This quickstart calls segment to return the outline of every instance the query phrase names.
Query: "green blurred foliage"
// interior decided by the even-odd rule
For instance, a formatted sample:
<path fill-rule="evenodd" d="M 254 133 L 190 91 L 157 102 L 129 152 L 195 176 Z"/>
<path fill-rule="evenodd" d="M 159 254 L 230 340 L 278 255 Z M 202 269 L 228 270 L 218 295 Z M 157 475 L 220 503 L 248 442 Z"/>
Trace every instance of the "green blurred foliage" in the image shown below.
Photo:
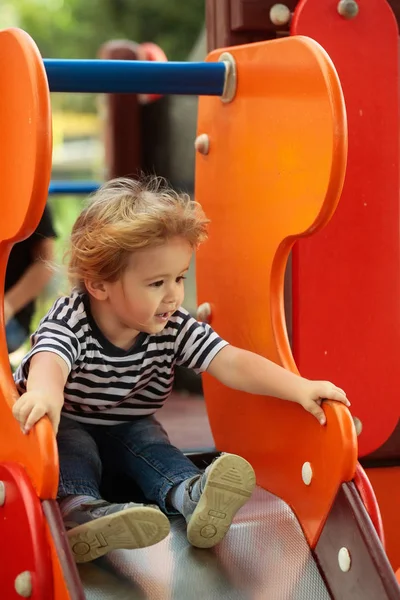
<path fill-rule="evenodd" d="M 100 46 L 105 42 L 112 39 L 128 39 L 135 42 L 151 41 L 161 46 L 170 60 L 185 60 L 196 40 L 204 23 L 205 0 L 11 0 L 3 0 L 0 6 L 0 27 L 16 25 L 28 32 L 35 41 L 44 58 L 95 58 Z M 95 111 L 93 99 L 76 96 L 69 96 L 56 103 L 70 109 Z"/>
<path fill-rule="evenodd" d="M 204 8 L 205 0 L 13 0 L 12 4 L 19 18 L 19 23 L 35 40 L 43 56 L 57 58 L 94 58 L 101 44 L 110 39 L 125 38 L 136 42 L 151 41 L 160 45 L 171 60 L 185 60 L 204 22 Z"/>
<path fill-rule="evenodd" d="M 169 60 L 186 60 L 204 25 L 205 15 L 205 0 L 0 0 L 0 28 L 19 27 L 25 30 L 35 41 L 43 58 L 96 58 L 100 45 L 112 39 L 126 39 L 139 43 L 149 41 L 156 43 L 163 49 Z M 55 296 L 68 292 L 68 285 L 62 268 L 62 258 L 67 246 L 71 227 L 82 206 L 83 197 L 49 197 L 49 203 L 52 210 L 58 237 L 56 244 L 56 263 L 59 267 L 47 292 L 38 302 L 37 311 L 32 324 L 33 330 L 38 321 L 49 308 Z M 81 94 L 51 94 L 52 109 L 80 112 L 98 112 L 97 95 Z"/>

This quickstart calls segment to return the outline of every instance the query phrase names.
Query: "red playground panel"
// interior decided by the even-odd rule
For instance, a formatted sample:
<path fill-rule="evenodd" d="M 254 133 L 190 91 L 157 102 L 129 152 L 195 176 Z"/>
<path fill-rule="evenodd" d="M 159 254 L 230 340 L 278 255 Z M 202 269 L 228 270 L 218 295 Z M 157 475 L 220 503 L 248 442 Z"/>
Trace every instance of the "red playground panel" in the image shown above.
<path fill-rule="evenodd" d="M 53 576 L 50 549 L 47 540 L 46 525 L 40 501 L 23 467 L 14 463 L 1 463 L 0 468 L 0 480 L 2 484 L 0 490 L 0 507 L 1 541 L 3 549 L 0 565 L 1 597 L 5 600 L 16 600 L 22 597 L 28 597 L 32 600 L 53 600 Z"/>
<path fill-rule="evenodd" d="M 321 44 L 333 60 L 342 84 L 348 116 L 349 143 L 347 172 L 343 192 L 336 212 L 329 224 L 314 236 L 298 241 L 293 252 L 293 345 L 295 359 L 301 373 L 308 377 L 330 379 L 345 389 L 352 403 L 352 410 L 363 422 L 363 431 L 359 439 L 359 454 L 364 456 L 379 448 L 392 434 L 399 420 L 398 373 L 400 337 L 399 135 L 399 113 L 398 30 L 396 21 L 387 0 L 358 0 L 359 12 L 354 19 L 346 19 L 338 14 L 338 0 L 303 0 L 298 5 L 292 23 L 292 34 L 309 36 Z"/>

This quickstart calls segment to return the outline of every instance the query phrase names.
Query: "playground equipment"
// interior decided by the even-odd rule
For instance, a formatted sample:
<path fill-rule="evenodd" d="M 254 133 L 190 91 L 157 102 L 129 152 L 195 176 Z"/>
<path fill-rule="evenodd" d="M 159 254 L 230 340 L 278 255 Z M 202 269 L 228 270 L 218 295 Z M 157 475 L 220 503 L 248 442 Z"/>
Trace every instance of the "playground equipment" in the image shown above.
<path fill-rule="evenodd" d="M 99 182 L 91 181 L 51 181 L 49 187 L 48 191 L 49 195 L 61 195 L 65 194 L 78 195 L 86 195 L 91 193 L 97 190 L 101 184 Z"/>
<path fill-rule="evenodd" d="M 343 96 L 336 70 L 325 51 L 311 38 L 301 36 L 215 51 L 199 69 L 204 75 L 199 111 L 196 169 L 196 193 L 212 220 L 209 243 L 199 253 L 199 303 L 210 302 L 210 322 L 231 342 L 262 353 L 291 369 L 296 369 L 285 331 L 283 309 L 283 280 L 286 260 L 295 239 L 322 231 L 335 212 L 344 185 L 347 153 L 347 130 Z M 296 405 L 259 397 L 245 397 L 205 378 L 205 392 L 211 425 L 218 449 L 241 453 L 255 465 L 259 487 L 254 497 L 244 509 L 223 544 L 212 552 L 196 552 L 187 547 L 181 521 L 173 522 L 171 539 L 144 551 L 118 553 L 109 559 L 107 571 L 92 563 L 79 571 L 87 598 L 143 597 L 172 598 L 262 597 L 280 600 L 340 598 L 386 599 L 400 598 L 399 586 L 384 551 L 379 511 L 369 482 L 357 461 L 357 440 L 351 416 L 345 406 L 326 405 L 327 425 L 324 429 Z M 84 597 L 77 571 L 72 563 L 56 500 L 58 474 L 57 451 L 49 423 L 44 418 L 27 437 L 22 435 L 9 410 L 16 395 L 9 368 L 3 331 L 0 337 L 0 481 L 0 532 L 4 547 L 22 548 L 2 561 L 0 572 L 2 595 L 6 600 L 23 597 L 63 600 Z M 62 78 L 52 68 L 63 69 L 70 90 L 87 84 L 74 82 L 75 62 L 43 63 L 32 40 L 21 30 L 0 31 L 0 55 L 7 59 L 0 78 L 2 89 L 0 119 L 3 134 L 1 170 L 8 187 L 0 232 L 0 264 L 4 275 L 10 244 L 30 234 L 37 224 L 49 190 L 51 159 L 51 116 L 46 74 L 63 90 Z M 199 89 L 189 68 L 180 86 L 177 74 L 182 65 L 162 65 L 171 76 L 176 94 Z M 126 91 L 165 93 L 161 74 L 158 86 L 130 83 Z M 87 78 L 98 92 L 115 92 L 108 79 Z M 135 63 L 136 77 L 148 74 L 150 65 Z M 118 66 L 122 79 L 130 64 Z M 207 86 L 207 69 L 213 82 Z"/>
<path fill-rule="evenodd" d="M 399 299 L 399 157 L 398 24 L 400 20 L 400 0 L 323 0 L 288 0 L 282 5 L 270 0 L 247 3 L 241 0 L 207 0 L 207 29 L 209 49 L 290 35 L 307 35 L 319 42 L 330 55 L 338 72 L 344 94 L 349 127 L 349 152 L 346 176 L 339 206 L 334 219 L 318 234 L 298 241 L 293 250 L 286 305 L 291 305 L 289 319 L 293 333 L 292 348 L 295 361 L 303 375 L 322 377 L 341 382 L 351 398 L 353 411 L 362 421 L 362 432 L 359 438 L 359 457 L 373 483 L 382 514 L 388 556 L 394 569 L 400 569 L 400 546 L 397 533 L 400 529 L 400 514 L 393 499 L 400 496 L 400 433 L 396 375 L 399 341 L 398 303 Z M 285 20 L 274 20 L 278 9 Z M 378 405 L 383 412 L 377 416 Z"/>
<path fill-rule="evenodd" d="M 308 35 L 322 44 L 329 53 L 337 68 L 345 96 L 349 127 L 349 157 L 345 183 L 336 217 L 326 228 L 321 236 L 304 240 L 293 251 L 293 284 L 296 290 L 293 300 L 293 345 L 296 361 L 302 373 L 308 376 L 317 369 L 325 377 L 339 381 L 354 401 L 354 410 L 364 426 L 359 439 L 359 455 L 373 484 L 382 509 L 388 555 L 395 570 L 400 569 L 400 516 L 390 498 L 400 497 L 400 449 L 399 404 L 397 390 L 398 349 L 400 344 L 400 325 L 398 307 L 400 297 L 399 208 L 399 135 L 399 98 L 398 25 L 389 4 L 381 0 L 359 2 L 359 14 L 343 26 L 343 19 L 332 20 L 317 1 L 299 2 L 291 25 L 293 34 Z M 384 402 L 382 413 L 377 419 L 377 405 Z M 311 300 L 318 295 L 318 305 Z M 369 68 L 359 69 L 360 62 Z"/>
<path fill-rule="evenodd" d="M 172 94 L 213 95 L 223 96 L 226 74 L 229 65 L 221 62 L 210 66 L 205 63 L 163 63 L 146 61 L 104 60 L 79 60 L 45 59 L 44 63 L 50 90 L 56 92 L 105 93 L 105 80 L 114 93 L 140 93 L 152 94 L 162 89 L 164 93 Z"/>

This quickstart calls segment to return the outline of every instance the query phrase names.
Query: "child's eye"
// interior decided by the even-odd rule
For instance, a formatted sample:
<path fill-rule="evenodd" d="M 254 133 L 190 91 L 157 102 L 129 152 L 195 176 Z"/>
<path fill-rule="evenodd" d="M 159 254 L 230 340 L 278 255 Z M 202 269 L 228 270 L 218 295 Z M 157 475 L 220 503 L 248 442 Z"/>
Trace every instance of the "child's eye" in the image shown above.
<path fill-rule="evenodd" d="M 150 287 L 155 287 L 157 288 L 162 286 L 164 282 L 163 280 L 159 280 L 159 281 L 154 282 L 150 284 Z"/>
<path fill-rule="evenodd" d="M 177 284 L 178 283 L 182 281 L 187 279 L 186 278 L 185 276 L 179 276 L 176 280 Z"/>

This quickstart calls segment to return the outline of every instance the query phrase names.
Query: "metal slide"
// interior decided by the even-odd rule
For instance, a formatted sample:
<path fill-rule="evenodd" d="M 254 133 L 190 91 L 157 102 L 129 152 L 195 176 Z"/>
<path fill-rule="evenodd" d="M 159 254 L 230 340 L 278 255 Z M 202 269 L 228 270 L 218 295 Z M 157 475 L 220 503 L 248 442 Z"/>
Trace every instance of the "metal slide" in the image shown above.
<path fill-rule="evenodd" d="M 131 551 L 117 551 L 94 562 L 80 566 L 79 570 L 87 600 L 196 600 L 200 597 L 210 600 L 218 599 L 231 600 L 257 599 L 280 600 L 330 600 L 330 596 L 296 518 L 284 501 L 257 487 L 251 500 L 240 510 L 230 531 L 220 545 L 211 550 L 195 549 L 187 542 L 183 518 L 171 519 L 171 536 L 151 548 Z"/>

